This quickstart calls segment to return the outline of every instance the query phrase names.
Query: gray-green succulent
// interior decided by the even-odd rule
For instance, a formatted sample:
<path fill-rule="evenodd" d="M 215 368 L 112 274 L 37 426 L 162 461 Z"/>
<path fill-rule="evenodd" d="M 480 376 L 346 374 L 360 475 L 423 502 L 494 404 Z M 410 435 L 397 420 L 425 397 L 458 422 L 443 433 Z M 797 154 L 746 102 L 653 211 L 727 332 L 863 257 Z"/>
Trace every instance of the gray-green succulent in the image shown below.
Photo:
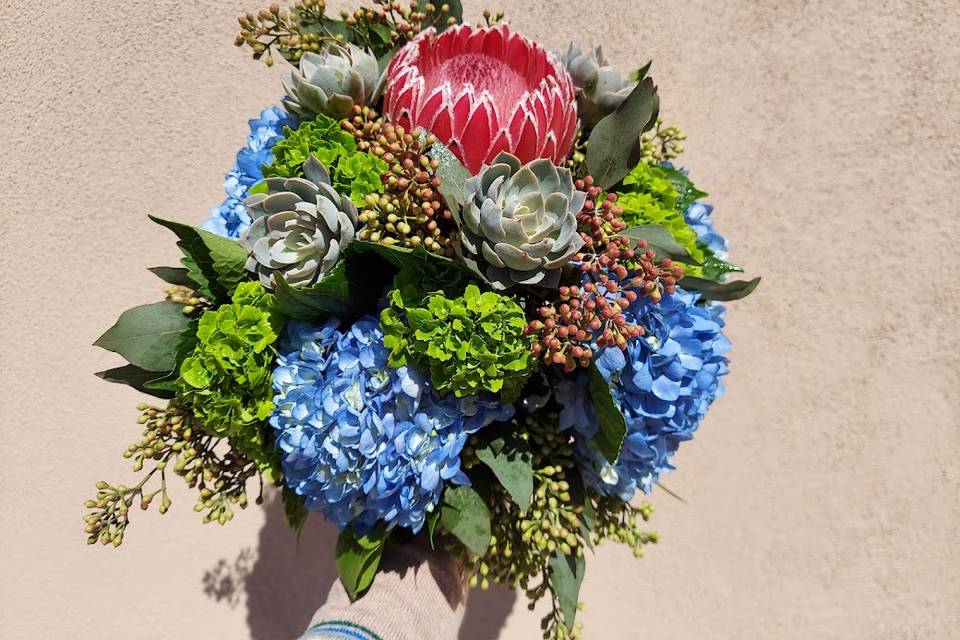
<path fill-rule="evenodd" d="M 312 155 L 303 166 L 305 178 L 267 178 L 268 193 L 258 193 L 247 198 L 244 203 L 252 219 L 251 226 L 241 235 L 241 244 L 251 252 L 245 267 L 256 274 L 263 285 L 271 289 L 275 287 L 274 279 L 281 276 L 291 287 L 305 287 L 314 284 L 330 271 L 338 261 L 345 246 L 354 238 L 359 213 L 349 196 L 340 195 L 333 189 L 327 169 Z"/>
<path fill-rule="evenodd" d="M 509 289 L 517 285 L 534 285 L 553 288 L 558 287 L 562 269 L 585 243 L 577 230 L 577 215 L 584 207 L 586 194 L 576 189 L 569 169 L 555 167 L 549 159 L 540 159 L 523 166 L 516 156 L 503 152 L 476 176 L 465 181 L 464 189 L 466 202 L 454 218 L 459 230 L 458 250 L 465 263 L 498 290 Z"/>
<path fill-rule="evenodd" d="M 372 102 L 378 89 L 381 72 L 378 60 L 368 52 L 352 44 L 329 44 L 319 52 L 305 52 L 300 59 L 299 66 L 283 84 L 287 94 L 283 101 L 285 108 L 290 112 L 306 117 L 322 114 L 338 119 L 347 117 L 355 104 L 363 105 Z"/>
<path fill-rule="evenodd" d="M 578 102 L 578 113 L 585 126 L 591 127 L 604 117 L 614 111 L 630 94 L 638 84 L 624 79 L 619 69 L 606 64 L 601 47 L 583 50 L 579 43 L 571 43 L 561 57 L 564 65 L 574 81 Z"/>

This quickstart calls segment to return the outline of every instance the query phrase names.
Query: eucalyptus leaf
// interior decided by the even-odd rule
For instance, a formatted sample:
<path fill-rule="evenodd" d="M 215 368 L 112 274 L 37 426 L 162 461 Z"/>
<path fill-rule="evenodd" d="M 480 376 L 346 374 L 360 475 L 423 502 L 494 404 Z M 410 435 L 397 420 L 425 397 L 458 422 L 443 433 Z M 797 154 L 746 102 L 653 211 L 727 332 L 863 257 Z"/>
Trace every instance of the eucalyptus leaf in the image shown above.
<path fill-rule="evenodd" d="M 184 333 L 190 330 L 191 320 L 182 313 L 183 306 L 173 302 L 160 302 L 133 308 L 124 312 L 113 326 L 96 341 L 94 345 L 121 355 L 132 365 L 148 371 L 169 372 L 177 366 L 177 349 Z"/>
<path fill-rule="evenodd" d="M 197 335 L 198 319 L 192 319 L 189 328 L 182 333 L 176 349 L 176 365 L 166 376 L 146 382 L 144 386 L 146 392 L 155 394 L 164 393 L 172 393 L 177 391 L 180 377 L 180 366 L 187 357 L 192 354 L 199 341 Z"/>
<path fill-rule="evenodd" d="M 587 151 L 587 162 L 588 170 L 601 188 L 607 190 L 620 182 L 639 161 L 641 153 L 640 135 L 654 124 L 659 108 L 659 101 L 656 88 L 651 78 L 647 77 L 643 79 L 618 108 L 599 122 L 590 135 Z"/>
<path fill-rule="evenodd" d="M 649 71 L 652 65 L 653 60 L 649 60 L 648 62 L 641 67 L 630 74 L 629 78 L 631 82 L 638 82 L 644 79 Z"/>
<path fill-rule="evenodd" d="M 686 276 L 678 282 L 678 286 L 686 290 L 700 293 L 703 300 L 710 301 L 732 301 L 744 298 L 752 293 L 757 287 L 761 280 L 760 276 L 748 281 L 737 281 L 721 283 L 691 276 Z"/>
<path fill-rule="evenodd" d="M 306 507 L 304 496 L 299 495 L 286 485 L 284 485 L 282 491 L 282 499 L 284 511 L 284 518 L 288 525 L 296 532 L 298 539 L 306 522 L 309 512 Z"/>
<path fill-rule="evenodd" d="M 620 232 L 619 236 L 630 238 L 637 241 L 644 239 L 647 243 L 647 248 L 655 251 L 657 259 L 669 258 L 673 260 L 696 266 L 701 266 L 690 254 L 685 247 L 675 240 L 674 236 L 667 229 L 660 225 L 651 224 L 635 226 Z"/>
<path fill-rule="evenodd" d="M 444 492 L 441 510 L 440 522 L 446 530 L 455 536 L 469 549 L 474 553 L 480 556 L 484 555 L 489 547 L 491 536 L 490 513 L 486 504 L 481 496 L 472 486 L 459 486 L 457 487 L 448 487 Z"/>
<path fill-rule="evenodd" d="M 579 532 L 582 539 L 589 549 L 593 549 L 594 547 L 591 537 L 592 532 L 596 522 L 596 513 L 592 502 L 587 492 L 586 485 L 580 472 L 577 471 L 569 475 L 570 492 L 572 505 L 582 507 L 582 511 L 579 518 L 580 522 Z"/>
<path fill-rule="evenodd" d="M 588 385 L 592 402 L 594 406 L 598 424 L 598 430 L 592 441 L 601 453 L 611 464 L 616 462 L 627 433 L 627 427 L 624 417 L 615 404 L 609 385 L 596 365 L 592 364 L 588 370 Z"/>
<path fill-rule="evenodd" d="M 147 269 L 152 273 L 165 282 L 169 284 L 187 287 L 195 290 L 198 285 L 189 277 L 187 268 L 167 267 L 160 266 Z"/>
<path fill-rule="evenodd" d="M 149 382 L 164 378 L 167 374 L 163 372 L 148 371 L 130 364 L 124 366 L 96 373 L 95 375 L 108 382 L 127 385 L 141 392 L 163 399 L 171 399 L 176 395 L 171 391 L 164 391 L 152 390 L 145 385 Z"/>
<path fill-rule="evenodd" d="M 351 601 L 355 601 L 364 595 L 371 585 L 379 567 L 387 534 L 384 527 L 379 526 L 368 534 L 361 536 L 356 536 L 350 527 L 343 530 L 337 540 L 335 552 L 337 566 L 341 581 Z"/>
<path fill-rule="evenodd" d="M 565 555 L 558 549 L 549 562 L 549 579 L 551 588 L 557 599 L 568 631 L 573 629 L 576 615 L 580 589 L 585 573 L 585 557 L 581 555 Z"/>
<path fill-rule="evenodd" d="M 477 458 L 489 467 L 501 484 L 509 493 L 522 511 L 526 510 L 531 504 L 534 485 L 534 476 L 532 464 L 532 456 L 529 448 L 529 444 L 512 435 L 505 438 L 498 438 L 485 447 L 476 450 Z"/>

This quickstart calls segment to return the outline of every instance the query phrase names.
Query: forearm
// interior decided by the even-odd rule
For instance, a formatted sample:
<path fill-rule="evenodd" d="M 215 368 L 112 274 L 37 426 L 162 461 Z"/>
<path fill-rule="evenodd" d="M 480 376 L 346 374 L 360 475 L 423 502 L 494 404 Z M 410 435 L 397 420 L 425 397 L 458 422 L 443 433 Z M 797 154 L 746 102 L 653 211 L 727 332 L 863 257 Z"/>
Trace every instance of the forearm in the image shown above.
<path fill-rule="evenodd" d="M 451 640 L 456 639 L 463 616 L 466 593 L 459 570 L 447 556 L 413 545 L 395 545 L 384 557 L 382 568 L 369 592 L 357 602 L 351 603 L 339 580 L 334 583 L 323 606 L 319 609 L 301 640 L 335 639 L 340 640 Z"/>

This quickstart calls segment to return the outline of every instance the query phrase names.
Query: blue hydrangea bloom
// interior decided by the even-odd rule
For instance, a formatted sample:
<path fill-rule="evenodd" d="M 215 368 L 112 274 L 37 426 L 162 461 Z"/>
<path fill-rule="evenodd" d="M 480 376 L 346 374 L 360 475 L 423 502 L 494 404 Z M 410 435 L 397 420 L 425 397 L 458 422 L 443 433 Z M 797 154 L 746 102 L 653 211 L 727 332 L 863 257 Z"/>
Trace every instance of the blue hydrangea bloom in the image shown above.
<path fill-rule="evenodd" d="M 460 468 L 460 455 L 468 436 L 492 422 L 511 419 L 514 408 L 501 405 L 495 396 L 463 398 L 438 396 L 426 379 L 410 368 L 391 369 L 378 321 L 369 315 L 342 332 L 334 319 L 322 327 L 291 321 L 286 330 L 274 376 L 276 410 L 269 421 L 276 431 L 287 486 L 306 498 L 306 505 L 344 528 L 349 523 L 362 534 L 379 522 L 419 531 L 440 499 L 444 483 L 463 484 L 469 482 Z"/>
<path fill-rule="evenodd" d="M 698 236 L 718 258 L 725 260 L 728 256 L 728 247 L 726 239 L 715 230 L 714 223 L 711 216 L 713 210 L 713 206 L 700 201 L 696 201 L 688 206 L 684 214 L 685 220 L 696 232 Z"/>
<path fill-rule="evenodd" d="M 279 107 L 273 107 L 262 111 L 259 118 L 249 120 L 250 130 L 245 146 L 237 154 L 234 168 L 226 176 L 224 186 L 227 197 L 219 207 L 211 210 L 211 216 L 201 227 L 206 230 L 230 238 L 238 238 L 251 222 L 243 203 L 251 187 L 264 177 L 262 167 L 273 161 L 272 148 L 283 136 L 285 126 L 296 127 L 298 123 Z"/>
<path fill-rule="evenodd" d="M 646 335 L 631 342 L 625 353 L 616 348 L 608 349 L 619 353 L 619 360 L 611 359 L 600 370 L 611 386 L 614 399 L 626 419 L 628 431 L 619 459 L 615 465 L 608 463 L 590 442 L 598 427 L 588 396 L 586 376 L 569 377 L 558 385 L 557 397 L 563 408 L 560 417 L 560 427 L 577 429 L 577 454 L 587 482 L 599 492 L 630 500 L 638 488 L 648 492 L 661 473 L 673 468 L 670 459 L 682 442 L 691 439 L 712 402 L 723 393 L 722 376 L 728 372 L 727 352 L 731 345 L 722 332 L 724 309 L 718 305 L 699 305 L 699 294 L 678 290 L 674 295 L 665 295 L 657 305 L 642 297 L 624 312 L 628 320 L 646 328 Z M 614 367 L 614 362 L 622 362 L 622 366 Z"/>
<path fill-rule="evenodd" d="M 698 238 L 709 247 L 718 258 L 725 260 L 728 256 L 728 247 L 726 239 L 717 232 L 712 218 L 713 206 L 700 201 L 690 204 L 684 213 L 685 220 L 697 234 Z M 682 167 L 675 167 L 671 162 L 664 162 L 661 166 L 670 169 L 677 169 L 686 176 L 689 170 Z"/>

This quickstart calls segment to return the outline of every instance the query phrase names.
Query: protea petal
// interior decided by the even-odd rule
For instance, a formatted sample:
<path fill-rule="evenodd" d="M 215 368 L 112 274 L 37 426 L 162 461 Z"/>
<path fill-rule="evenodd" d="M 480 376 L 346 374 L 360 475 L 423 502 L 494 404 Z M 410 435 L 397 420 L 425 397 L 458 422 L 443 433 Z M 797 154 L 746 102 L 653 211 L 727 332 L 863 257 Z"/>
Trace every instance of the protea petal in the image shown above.
<path fill-rule="evenodd" d="M 427 30 L 403 48 L 391 61 L 384 97 L 384 114 L 393 122 L 407 128 L 422 127 L 428 129 L 449 147 L 474 174 L 504 151 L 514 154 L 523 163 L 546 157 L 556 164 L 562 164 L 570 153 L 577 127 L 576 96 L 572 78 L 558 59 L 539 44 L 511 31 L 507 25 L 477 29 L 465 24 L 448 29 L 439 35 L 432 29 Z"/>

